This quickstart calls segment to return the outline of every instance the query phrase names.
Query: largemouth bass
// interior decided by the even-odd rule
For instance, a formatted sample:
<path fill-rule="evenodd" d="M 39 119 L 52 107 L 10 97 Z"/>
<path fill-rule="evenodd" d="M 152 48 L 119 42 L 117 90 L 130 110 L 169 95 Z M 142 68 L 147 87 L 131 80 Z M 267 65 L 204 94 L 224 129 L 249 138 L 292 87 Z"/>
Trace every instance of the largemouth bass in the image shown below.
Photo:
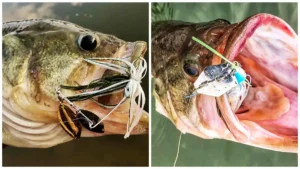
<path fill-rule="evenodd" d="M 3 24 L 3 50 L 2 59 L 3 65 L 2 69 L 3 73 L 2 85 L 3 113 L 3 143 L 9 145 L 20 147 L 33 147 L 42 148 L 54 146 L 72 140 L 72 132 L 77 132 L 76 137 L 92 137 L 101 136 L 109 134 L 125 134 L 127 130 L 127 126 L 129 109 L 138 109 L 138 105 L 128 101 L 122 102 L 118 108 L 103 121 L 104 129 L 104 133 L 94 132 L 86 128 L 86 126 L 76 122 L 78 119 L 72 118 L 71 107 L 60 106 L 60 98 L 58 96 L 57 88 L 62 85 L 67 86 L 87 85 L 96 79 L 109 78 L 117 73 L 97 65 L 86 62 L 85 59 L 90 58 L 96 59 L 103 58 L 108 58 L 123 59 L 129 62 L 133 62 L 136 57 L 143 57 L 147 49 L 147 43 L 142 41 L 127 42 L 111 35 L 93 31 L 65 21 L 45 19 L 34 19 L 32 20 L 18 21 L 8 22 Z M 72 102 L 80 109 L 84 109 L 88 116 L 95 118 L 99 117 L 100 119 L 107 115 L 114 107 L 102 106 L 100 105 L 116 105 L 122 98 L 124 92 L 120 92 L 104 96 L 94 100 L 88 100 Z M 143 134 L 148 133 L 148 113 L 144 111 L 139 122 L 130 133 L 132 134 Z M 78 95 L 78 91 L 64 89 L 60 91 L 66 96 Z M 112 60 L 107 60 L 103 62 L 112 63 Z M 74 130 L 65 132 L 64 130 Z"/>
<path fill-rule="evenodd" d="M 207 139 L 220 138 L 270 150 L 296 153 L 298 148 L 298 62 L 297 35 L 287 23 L 278 17 L 268 14 L 256 14 L 239 23 L 231 24 L 227 20 L 219 19 L 204 23 L 189 23 L 177 21 L 160 21 L 152 24 L 152 75 L 154 83 L 154 90 L 153 94 L 156 100 L 156 110 L 172 121 L 175 126 L 183 133 L 190 133 L 199 137 Z M 187 97 L 195 91 L 194 83 L 205 68 L 212 65 L 219 65 L 225 62 L 220 57 L 214 54 L 206 48 L 193 40 L 193 36 L 199 39 L 215 49 L 229 60 L 238 62 L 247 74 L 251 75 L 251 85 L 245 99 L 241 100 L 242 93 L 226 93 L 218 97 L 201 94 L 191 97 Z"/>

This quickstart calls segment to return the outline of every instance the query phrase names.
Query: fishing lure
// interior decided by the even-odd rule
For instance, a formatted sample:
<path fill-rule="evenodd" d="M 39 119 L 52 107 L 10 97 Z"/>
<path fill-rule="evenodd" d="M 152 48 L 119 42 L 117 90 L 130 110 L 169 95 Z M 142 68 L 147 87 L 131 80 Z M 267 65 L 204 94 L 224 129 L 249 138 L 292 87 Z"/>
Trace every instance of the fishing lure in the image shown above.
<path fill-rule="evenodd" d="M 81 123 L 85 128 L 89 129 L 88 126 L 89 123 L 96 123 L 100 121 L 100 118 L 91 112 L 86 110 L 78 109 L 68 98 L 63 96 L 60 91 L 57 87 L 56 92 L 60 101 L 60 104 L 58 112 L 58 117 L 60 124 L 65 131 L 72 137 L 76 139 L 80 138 L 82 128 L 81 127 Z M 95 128 L 89 130 L 100 133 L 104 133 L 104 127 L 103 123 L 102 123 Z M 76 111 L 74 111 L 68 106 L 70 106 Z M 66 102 L 68 103 L 63 103 Z"/>
<path fill-rule="evenodd" d="M 92 58 L 88 59 L 85 59 L 86 62 L 100 66 L 110 70 L 116 71 L 122 75 L 118 75 L 101 79 L 97 79 L 91 82 L 90 84 L 81 86 L 61 86 L 61 88 L 73 90 L 85 90 L 81 93 L 77 94 L 73 96 L 63 97 L 61 93 L 57 91 L 59 98 L 66 101 L 71 107 L 75 109 L 75 116 L 71 115 L 70 114 L 68 123 L 73 120 L 79 117 L 79 120 L 83 126 L 91 131 L 98 132 L 102 132 L 103 127 L 103 121 L 112 113 L 123 103 L 128 99 L 130 100 L 129 116 L 127 126 L 127 131 L 125 135 L 125 138 L 129 137 L 130 133 L 133 129 L 138 123 L 142 115 L 145 102 L 145 95 L 143 90 L 140 84 L 142 79 L 145 77 L 147 69 L 147 63 L 144 58 L 138 58 L 132 63 L 125 60 L 114 58 Z M 113 105 L 114 108 L 105 116 L 101 119 L 93 113 L 86 110 L 81 110 L 76 107 L 71 101 L 82 101 L 90 99 L 94 101 L 101 106 L 104 106 L 97 102 L 93 97 L 100 97 L 122 91 L 124 92 L 124 96 L 120 102 L 116 105 Z M 63 127 L 69 134 L 74 133 L 73 129 L 64 124 Z M 132 102 L 134 102 L 137 97 L 138 110 L 134 110 Z M 122 65 L 106 62 L 107 60 L 112 61 L 118 61 L 124 64 Z M 65 115 L 64 111 L 59 111 L 60 117 L 61 114 Z M 85 91 L 88 89 L 94 89 L 91 91 Z M 79 123 L 76 123 L 77 128 Z M 65 112 L 71 112 L 69 110 Z M 135 67 L 134 65 L 138 65 Z M 62 124 L 62 120 L 60 119 Z"/>
<path fill-rule="evenodd" d="M 199 43 L 218 56 L 225 60 L 227 62 L 217 65 L 215 65 L 207 66 L 199 76 L 194 84 L 194 86 L 196 90 L 192 95 L 187 96 L 187 98 L 189 98 L 198 94 L 203 94 L 218 97 L 230 91 L 240 89 L 240 91 L 244 91 L 243 88 L 245 86 L 244 83 L 246 83 L 246 91 L 248 91 L 248 87 L 250 83 L 246 77 L 248 76 L 245 72 L 240 66 L 238 62 L 236 62 L 232 63 L 219 53 L 209 46 L 200 40 L 194 37 L 192 37 L 192 39 Z M 235 87 L 238 86 L 238 88 Z"/>

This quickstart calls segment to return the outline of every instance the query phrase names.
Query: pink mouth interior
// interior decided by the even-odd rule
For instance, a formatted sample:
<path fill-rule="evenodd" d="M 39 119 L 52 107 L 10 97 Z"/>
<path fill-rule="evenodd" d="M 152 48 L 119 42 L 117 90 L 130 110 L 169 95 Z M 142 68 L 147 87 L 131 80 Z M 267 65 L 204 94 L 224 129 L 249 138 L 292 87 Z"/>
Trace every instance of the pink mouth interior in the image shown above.
<path fill-rule="evenodd" d="M 258 130 L 262 130 L 261 133 L 269 133 L 269 136 L 273 135 L 282 136 L 293 136 L 297 137 L 298 133 L 298 97 L 298 65 L 297 36 L 285 22 L 273 16 L 258 15 L 241 24 L 234 30 L 230 45 L 224 55 L 232 61 L 235 60 L 239 62 L 247 74 L 251 75 L 252 79 L 252 87 L 250 87 L 248 94 L 237 112 L 233 112 L 225 96 L 217 98 L 217 103 L 227 127 L 237 141 L 244 142 L 248 141 L 252 137 L 257 134 Z M 208 106 L 201 105 L 198 100 L 198 107 L 203 108 Z M 202 116 L 200 110 L 198 115 Z M 218 120 L 214 121 L 216 125 Z"/>

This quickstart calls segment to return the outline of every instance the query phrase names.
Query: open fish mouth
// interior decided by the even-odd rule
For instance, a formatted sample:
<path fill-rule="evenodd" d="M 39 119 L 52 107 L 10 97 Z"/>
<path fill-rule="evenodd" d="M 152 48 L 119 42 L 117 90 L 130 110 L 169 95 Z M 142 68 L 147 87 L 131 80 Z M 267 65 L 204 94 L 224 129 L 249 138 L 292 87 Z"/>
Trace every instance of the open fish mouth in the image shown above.
<path fill-rule="evenodd" d="M 198 108 L 198 112 L 201 111 L 209 113 L 213 109 L 215 113 L 219 112 L 228 129 L 236 141 L 245 143 L 253 144 L 257 143 L 263 147 L 271 149 L 275 148 L 293 152 L 297 151 L 298 120 L 297 116 L 298 110 L 298 65 L 297 36 L 289 26 L 283 21 L 277 17 L 266 14 L 260 14 L 249 18 L 234 27 L 229 35 L 218 48 L 230 61 L 238 61 L 243 69 L 251 76 L 252 84 L 247 95 L 240 108 L 234 113 L 234 102 L 230 102 L 229 95 L 224 95 L 216 99 L 216 107 L 205 106 L 201 100 L 210 99 L 205 96 L 198 96 L 196 101 Z M 220 64 L 219 59 L 212 64 Z M 206 119 L 210 121 L 214 121 L 214 119 Z M 285 145 L 288 148 L 284 149 Z M 241 97 L 237 95 L 234 97 Z"/>
<path fill-rule="evenodd" d="M 266 134 L 265 138 L 261 138 L 260 144 L 271 142 L 270 148 L 284 146 L 290 147 L 285 151 L 297 151 L 298 127 L 298 61 L 297 36 L 293 30 L 283 21 L 279 18 L 266 14 L 261 14 L 248 18 L 237 26 L 228 38 L 224 53 L 227 58 L 232 61 L 234 60 L 239 62 L 247 73 L 252 77 L 252 87 L 250 87 L 249 92 L 239 109 L 234 114 L 233 109 L 225 95 L 217 99 L 217 104 L 228 128 L 238 142 L 249 142 L 251 140 L 259 140 L 255 138 L 260 133 Z"/>
<path fill-rule="evenodd" d="M 176 127 L 184 133 L 190 133 L 203 138 L 220 138 L 271 150 L 287 152 L 297 152 L 298 146 L 298 61 L 297 36 L 290 26 L 279 18 L 268 14 L 259 14 L 248 18 L 240 23 L 231 25 L 227 27 L 223 34 L 219 39 L 215 49 L 224 56 L 231 61 L 236 61 L 240 63 L 245 72 L 251 76 L 251 85 L 245 98 L 242 98 L 243 92 L 238 94 L 227 93 L 219 97 L 217 97 L 200 94 L 195 97 L 190 98 L 185 104 L 192 105 L 187 108 L 185 114 L 182 110 L 176 109 L 175 96 L 171 91 L 167 91 L 168 106 L 162 106 L 162 101 L 156 93 L 153 93 L 157 99 L 157 110 L 172 120 Z M 218 65 L 223 62 L 218 56 L 214 55 L 212 59 L 211 65 Z M 187 89 L 182 93 L 187 93 L 192 90 Z"/>

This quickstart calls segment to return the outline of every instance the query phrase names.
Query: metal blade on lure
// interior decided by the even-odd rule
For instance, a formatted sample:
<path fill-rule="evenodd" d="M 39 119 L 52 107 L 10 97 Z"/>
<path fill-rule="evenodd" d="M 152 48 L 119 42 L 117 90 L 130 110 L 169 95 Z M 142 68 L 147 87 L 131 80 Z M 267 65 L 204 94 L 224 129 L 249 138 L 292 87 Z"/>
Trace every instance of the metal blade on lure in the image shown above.
<path fill-rule="evenodd" d="M 77 139 L 80 137 L 81 133 L 81 127 L 80 122 L 76 120 L 78 118 L 76 114 L 70 108 L 70 107 L 62 103 L 61 103 L 59 107 L 58 114 L 58 118 L 61 126 L 69 135 L 75 139 Z"/>

